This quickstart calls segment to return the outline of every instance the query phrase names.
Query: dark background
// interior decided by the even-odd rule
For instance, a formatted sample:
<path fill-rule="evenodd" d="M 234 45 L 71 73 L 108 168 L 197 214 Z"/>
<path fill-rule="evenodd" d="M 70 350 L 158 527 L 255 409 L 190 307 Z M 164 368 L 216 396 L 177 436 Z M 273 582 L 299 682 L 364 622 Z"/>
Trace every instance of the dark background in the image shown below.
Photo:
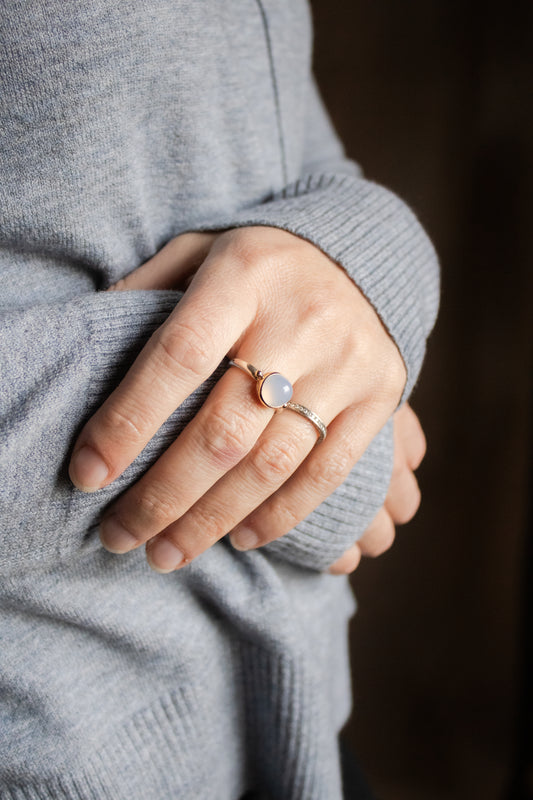
<path fill-rule="evenodd" d="M 366 560 L 351 578 L 359 604 L 351 629 L 355 708 L 347 731 L 375 791 L 384 800 L 484 800 L 533 797 L 532 776 L 525 773 L 528 688 L 522 681 L 527 643 L 526 588 L 527 541 L 531 518 L 529 504 L 533 355 L 532 341 L 533 107 L 532 57 L 533 1 L 498 4 L 436 0 L 360 0 L 312 0 L 315 29 L 315 70 L 331 115 L 351 157 L 361 164 L 366 176 L 393 189 L 414 209 L 437 247 L 442 267 L 441 312 L 412 402 L 427 434 L 429 451 L 418 474 L 423 501 L 416 519 L 398 531 L 394 548 L 375 561 Z"/>

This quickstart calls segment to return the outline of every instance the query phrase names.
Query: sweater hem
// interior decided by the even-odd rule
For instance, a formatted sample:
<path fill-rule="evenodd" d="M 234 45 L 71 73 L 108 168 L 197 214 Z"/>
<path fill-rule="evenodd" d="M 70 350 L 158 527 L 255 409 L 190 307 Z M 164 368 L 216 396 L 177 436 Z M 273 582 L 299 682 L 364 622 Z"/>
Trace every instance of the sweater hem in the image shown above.
<path fill-rule="evenodd" d="M 243 681 L 242 692 L 232 698 L 236 706 L 265 691 L 265 679 L 270 688 L 266 702 L 252 706 L 259 709 L 259 720 L 244 713 L 246 724 L 232 735 L 227 731 L 217 730 L 210 691 L 210 675 L 217 665 L 212 664 L 197 687 L 187 686 L 171 689 L 115 727 L 106 740 L 97 744 L 82 764 L 74 764 L 75 756 L 65 758 L 46 778 L 24 781 L 16 779 L 0 782 L 0 800 L 178 800 L 236 800 L 247 791 L 261 787 L 280 800 L 323 800 L 326 790 L 328 800 L 341 800 L 340 765 L 335 755 L 337 736 L 345 723 L 343 719 L 331 728 L 331 721 L 317 716 L 308 720 L 317 728 L 314 737 L 297 737 L 291 718 L 292 709 L 287 704 L 287 689 L 291 689 L 294 704 L 303 701 L 304 684 L 299 677 L 301 666 L 280 655 L 274 657 L 261 647 L 240 642 L 233 653 L 240 663 Z M 273 752 L 265 752 L 258 730 L 257 722 L 276 724 L 279 736 Z M 216 764 L 239 765 L 232 775 L 215 773 L 212 767 Z M 322 774 L 324 749 L 331 750 L 327 774 Z M 281 768 L 276 775 L 272 769 L 272 755 Z M 226 758 L 220 756 L 229 742 L 232 747 Z M 243 718 L 236 707 L 234 723 L 236 729 L 238 717 Z M 220 713 L 219 720 L 228 716 Z"/>

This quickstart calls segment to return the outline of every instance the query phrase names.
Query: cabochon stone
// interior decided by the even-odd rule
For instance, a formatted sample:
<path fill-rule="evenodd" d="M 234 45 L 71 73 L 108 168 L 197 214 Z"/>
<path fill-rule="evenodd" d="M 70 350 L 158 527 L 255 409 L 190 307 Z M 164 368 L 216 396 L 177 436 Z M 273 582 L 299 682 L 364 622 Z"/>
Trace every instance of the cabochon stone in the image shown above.
<path fill-rule="evenodd" d="M 290 382 L 283 376 L 279 373 L 272 373 L 265 378 L 261 386 L 260 392 L 260 396 L 263 402 L 270 407 L 275 408 L 280 408 L 291 399 L 293 392 L 293 388 Z"/>

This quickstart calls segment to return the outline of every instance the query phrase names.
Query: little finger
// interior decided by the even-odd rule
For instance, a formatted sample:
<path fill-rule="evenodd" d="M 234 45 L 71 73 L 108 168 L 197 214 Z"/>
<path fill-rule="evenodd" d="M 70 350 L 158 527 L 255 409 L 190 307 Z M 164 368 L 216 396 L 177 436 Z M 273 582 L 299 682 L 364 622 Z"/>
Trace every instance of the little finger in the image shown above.
<path fill-rule="evenodd" d="M 392 518 L 386 509 L 382 507 L 368 527 L 358 543 L 360 549 L 363 556 L 372 557 L 376 557 L 387 551 L 393 544 L 395 537 L 395 526 Z"/>
<path fill-rule="evenodd" d="M 328 572 L 331 574 L 336 575 L 349 574 L 355 571 L 360 562 L 362 554 L 359 545 L 355 543 L 333 564 L 329 567 Z"/>
<path fill-rule="evenodd" d="M 388 492 L 385 501 L 384 506 L 396 524 L 404 524 L 410 521 L 415 515 L 420 505 L 421 499 L 421 493 L 414 473 L 406 465 L 393 470 Z"/>

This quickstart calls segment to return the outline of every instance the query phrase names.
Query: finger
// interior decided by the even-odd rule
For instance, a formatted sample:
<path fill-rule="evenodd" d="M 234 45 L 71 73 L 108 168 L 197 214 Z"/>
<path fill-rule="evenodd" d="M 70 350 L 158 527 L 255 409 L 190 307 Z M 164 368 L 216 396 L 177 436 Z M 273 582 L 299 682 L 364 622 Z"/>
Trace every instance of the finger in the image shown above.
<path fill-rule="evenodd" d="M 214 484 L 249 452 L 274 413 L 272 409 L 265 407 L 258 402 L 253 381 L 237 369 L 228 369 L 213 388 L 204 404 L 178 437 L 153 465 L 106 513 L 100 521 L 100 537 L 103 545 L 113 553 L 123 553 L 140 545 L 164 529 L 181 516 Z"/>
<path fill-rule="evenodd" d="M 260 403 L 257 396 L 257 386 L 250 376 L 237 369 L 228 369 L 211 392 L 201 409 L 183 430 L 178 438 L 160 457 L 147 473 L 108 510 L 100 522 L 100 535 L 103 545 L 112 552 L 124 553 L 154 536 L 179 518 L 227 472 L 233 469 L 251 449 L 275 412 Z M 286 374 L 295 374 L 302 361 L 294 356 L 294 363 L 285 362 Z M 253 338 L 245 342 L 246 351 L 252 354 L 256 351 Z M 230 481 L 229 492 L 230 496 L 235 485 Z M 197 553 L 188 553 L 189 559 Z"/>
<path fill-rule="evenodd" d="M 234 546 L 243 548 L 241 543 L 256 537 L 258 547 L 284 535 L 304 519 L 328 497 L 345 479 L 368 445 L 375 431 L 380 429 L 385 421 L 380 419 L 372 403 L 362 402 L 355 407 L 346 409 L 338 415 L 328 427 L 327 439 L 316 445 L 294 474 L 231 533 L 230 539 Z"/>
<path fill-rule="evenodd" d="M 108 291 L 129 290 L 145 290 L 168 289 L 185 287 L 186 283 L 208 255 L 209 250 L 217 234 L 205 232 L 187 232 L 172 239 L 154 256 L 128 275 L 109 287 Z"/>
<path fill-rule="evenodd" d="M 172 552 L 171 544 L 181 554 L 185 562 L 192 560 L 220 539 L 282 485 L 292 475 L 315 444 L 317 436 L 316 429 L 308 420 L 287 410 L 283 410 L 275 414 L 250 452 L 231 471 L 227 473 L 183 516 L 147 545 L 147 556 L 151 566 L 160 571 L 170 571 L 176 567 L 176 556 Z M 312 396 L 308 390 L 315 379 L 297 381 L 294 387 L 295 396 Z M 331 398 L 328 398 L 329 411 L 322 411 L 316 401 L 314 406 L 326 420 L 338 410 L 331 406 Z M 246 550 L 256 543 L 247 541 Z M 338 398 L 339 407 L 343 401 Z"/>
<path fill-rule="evenodd" d="M 357 543 L 355 543 L 335 562 L 331 565 L 327 571 L 331 574 L 336 575 L 349 574 L 355 571 L 360 562 L 362 554 L 360 549 Z"/>
<path fill-rule="evenodd" d="M 411 469 L 405 466 L 394 467 L 388 491 L 385 501 L 385 508 L 396 524 L 404 524 L 410 521 L 415 515 L 420 505 L 421 499 L 421 493 L 415 476 Z"/>
<path fill-rule="evenodd" d="M 370 557 L 376 557 L 382 554 L 392 546 L 395 538 L 395 528 L 393 520 L 387 510 L 383 507 L 377 514 L 374 519 L 370 524 L 361 538 L 358 542 L 359 547 L 363 556 Z"/>
<path fill-rule="evenodd" d="M 166 419 L 191 393 L 209 377 L 255 317 L 257 305 L 255 288 L 237 264 L 222 258 L 220 263 L 209 255 L 198 271 L 183 298 L 166 321 L 149 340 L 120 384 L 84 427 L 76 443 L 69 470 L 71 481 L 83 491 L 93 491 L 114 481 L 138 455 Z"/>
<path fill-rule="evenodd" d="M 427 447 L 426 439 L 418 417 L 407 402 L 394 414 L 394 430 L 395 452 L 401 454 L 408 465 L 413 470 L 417 469 L 424 457 Z"/>

